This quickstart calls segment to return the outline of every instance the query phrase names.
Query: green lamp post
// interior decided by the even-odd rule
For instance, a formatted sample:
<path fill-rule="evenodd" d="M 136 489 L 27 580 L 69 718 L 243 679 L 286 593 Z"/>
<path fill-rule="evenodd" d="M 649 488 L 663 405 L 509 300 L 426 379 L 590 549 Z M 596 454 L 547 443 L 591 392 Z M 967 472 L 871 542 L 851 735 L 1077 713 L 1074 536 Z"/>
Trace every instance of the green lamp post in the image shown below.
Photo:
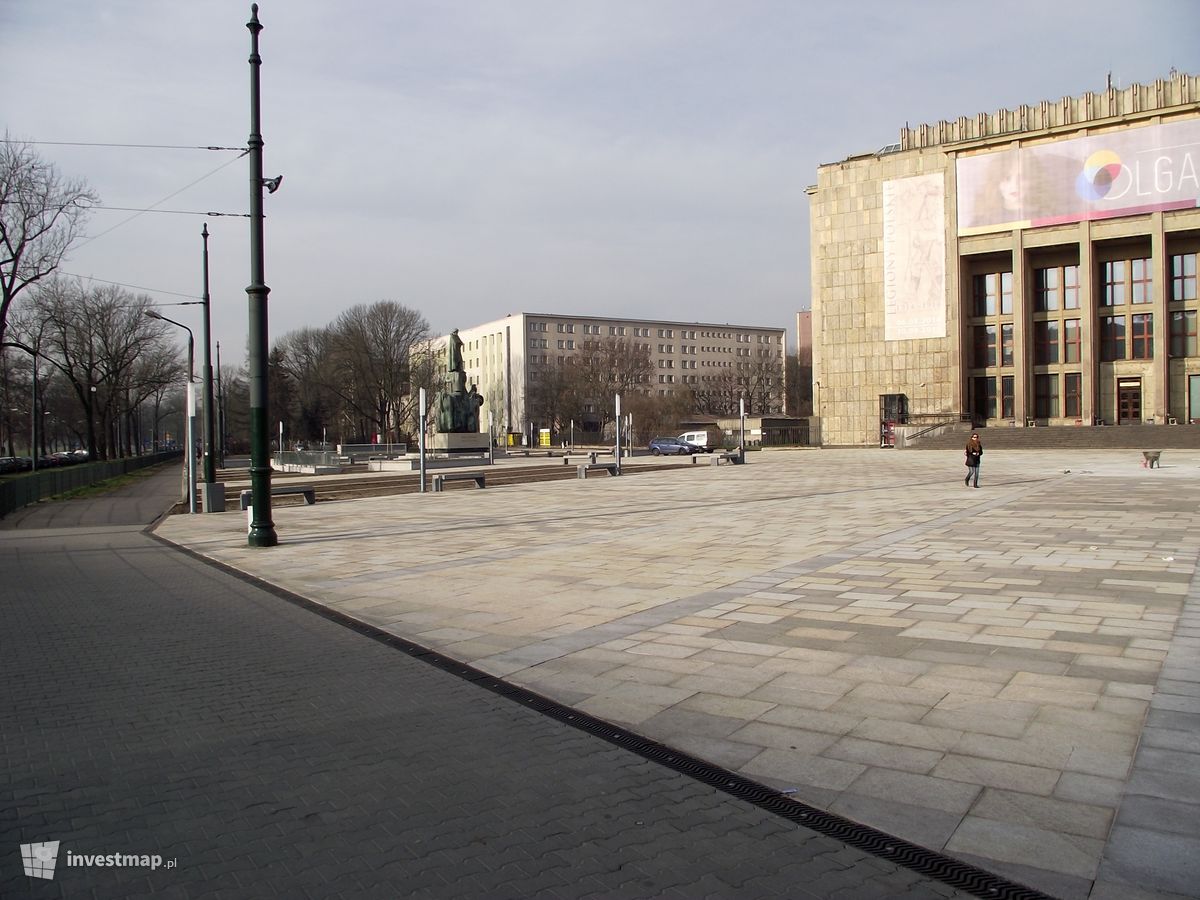
<path fill-rule="evenodd" d="M 263 29 L 258 19 L 258 4 L 252 4 L 252 14 L 247 26 L 251 34 L 251 51 L 249 59 L 251 70 L 251 131 L 249 137 L 251 244 L 250 248 L 251 282 L 247 289 L 249 312 L 249 391 L 251 459 L 251 518 L 247 544 L 252 547 L 270 547 L 279 544 L 271 514 L 271 466 L 268 435 L 268 315 L 267 300 L 269 289 L 265 282 L 263 255 L 263 188 L 273 193 L 278 187 L 282 177 L 266 181 L 262 174 L 262 139 L 260 127 L 260 94 L 259 73 L 262 61 L 258 49 L 258 34 Z"/>

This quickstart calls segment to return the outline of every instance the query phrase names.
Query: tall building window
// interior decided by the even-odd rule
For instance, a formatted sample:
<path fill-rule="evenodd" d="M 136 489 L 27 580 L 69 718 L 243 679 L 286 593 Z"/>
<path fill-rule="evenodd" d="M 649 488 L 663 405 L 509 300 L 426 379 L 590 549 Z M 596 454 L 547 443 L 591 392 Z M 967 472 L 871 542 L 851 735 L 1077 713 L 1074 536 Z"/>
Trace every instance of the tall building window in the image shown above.
<path fill-rule="evenodd" d="M 1148 359 L 1153 358 L 1153 316 L 1149 314 L 1136 314 L 1132 317 L 1131 340 L 1131 357 L 1135 359 Z"/>
<path fill-rule="evenodd" d="M 974 327 L 974 368 L 996 367 L 996 325 L 982 325 Z"/>
<path fill-rule="evenodd" d="M 1170 300 L 1174 302 L 1185 301 L 1195 301 L 1197 297 L 1197 254 L 1194 253 L 1171 255 L 1171 291 Z"/>
<path fill-rule="evenodd" d="M 1035 270 L 1035 300 L 1034 307 L 1036 312 L 1046 312 L 1057 311 L 1060 307 L 1060 268 L 1043 268 Z"/>
<path fill-rule="evenodd" d="M 1151 260 L 1147 258 L 1133 258 L 1125 260 L 1114 260 L 1103 263 L 1101 275 L 1103 289 L 1100 298 L 1100 306 L 1122 306 L 1128 303 L 1139 304 L 1147 304 L 1153 301 Z"/>
<path fill-rule="evenodd" d="M 1078 418 L 1082 415 L 1082 382 L 1080 373 L 1065 373 L 1064 378 L 1064 416 Z"/>
<path fill-rule="evenodd" d="M 996 381 L 995 377 L 974 377 L 975 397 L 975 412 L 983 418 L 994 418 L 996 414 Z"/>
<path fill-rule="evenodd" d="M 1101 332 L 1101 361 L 1107 361 L 1125 359 L 1125 316 L 1109 316 L 1100 318 Z"/>
<path fill-rule="evenodd" d="M 1001 366 L 1012 367 L 1014 360 L 1014 326 L 1011 324 L 1001 324 Z"/>
<path fill-rule="evenodd" d="M 1058 364 L 1059 360 L 1059 322 L 1054 320 L 1034 322 L 1034 360 L 1036 365 Z"/>
<path fill-rule="evenodd" d="M 1126 282 L 1125 278 L 1126 264 L 1125 260 L 1118 260 L 1103 263 L 1103 291 L 1100 305 L 1109 306 L 1120 306 L 1126 304 Z"/>
<path fill-rule="evenodd" d="M 1001 383 L 1001 417 L 1009 419 L 1013 418 L 1015 414 L 1014 376 L 1010 375 L 1002 376 Z"/>
<path fill-rule="evenodd" d="M 1063 266 L 1063 309 L 1079 309 L 1079 282 L 1078 265 Z"/>
<path fill-rule="evenodd" d="M 1197 252 L 1170 255 L 1169 299 L 1171 306 L 1169 325 L 1170 329 L 1170 355 L 1174 357 L 1194 357 L 1200 354 L 1200 349 L 1197 345 L 1197 317 L 1196 302 L 1198 298 L 1197 285 Z M 1190 308 L 1183 308 L 1185 304 Z"/>
<path fill-rule="evenodd" d="M 1131 302 L 1135 304 L 1143 304 L 1152 302 L 1152 269 L 1149 259 L 1134 259 L 1130 261 L 1131 283 Z"/>
<path fill-rule="evenodd" d="M 1058 388 L 1059 376 L 1055 374 L 1040 374 L 1034 376 L 1035 386 L 1035 416 L 1039 418 L 1050 418 L 1059 416 L 1059 399 Z"/>
<path fill-rule="evenodd" d="M 1197 311 L 1193 309 L 1171 311 L 1170 355 L 1174 357 L 1198 356 L 1197 337 Z"/>
<path fill-rule="evenodd" d="M 1063 335 L 1064 363 L 1078 363 L 1081 359 L 1081 319 L 1068 319 L 1063 321 Z"/>
<path fill-rule="evenodd" d="M 1012 272 L 977 274 L 973 279 L 973 315 L 979 317 L 983 316 L 1006 315 L 1012 315 Z"/>

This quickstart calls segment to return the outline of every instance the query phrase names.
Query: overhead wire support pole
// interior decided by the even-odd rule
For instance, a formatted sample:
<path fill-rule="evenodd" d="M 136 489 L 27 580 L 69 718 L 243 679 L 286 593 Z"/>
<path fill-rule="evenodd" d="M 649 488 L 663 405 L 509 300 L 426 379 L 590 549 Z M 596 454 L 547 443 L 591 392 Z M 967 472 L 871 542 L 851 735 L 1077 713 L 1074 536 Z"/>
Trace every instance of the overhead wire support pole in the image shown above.
<path fill-rule="evenodd" d="M 188 335 L 188 366 L 187 389 L 185 405 L 185 426 L 186 438 L 185 470 L 187 481 L 187 499 L 190 514 L 198 513 L 196 491 L 196 467 L 194 410 L 195 398 L 193 377 L 194 369 L 194 335 L 191 328 L 177 321 L 164 316 L 151 308 L 144 313 L 147 317 L 169 323 L 185 330 Z"/>
<path fill-rule="evenodd" d="M 202 382 L 204 417 L 202 425 L 203 443 L 203 468 L 202 475 L 205 486 L 206 504 L 212 483 L 216 482 L 214 444 L 214 406 L 213 371 L 211 353 L 211 325 L 209 279 L 208 232 L 206 223 L 202 226 L 203 256 L 203 291 L 202 295 L 203 315 L 203 339 Z"/>
<path fill-rule="evenodd" d="M 251 222 L 250 237 L 251 284 L 246 288 L 249 310 L 249 387 L 251 462 L 251 518 L 247 540 L 250 547 L 271 547 L 279 544 L 271 514 L 271 467 L 268 432 L 268 299 L 269 289 L 265 282 L 263 254 L 264 235 L 263 192 L 264 186 L 262 156 L 263 141 L 260 128 L 260 78 L 261 58 L 258 47 L 258 36 L 262 29 L 258 16 L 258 4 L 252 4 L 251 20 L 246 24 L 251 34 L 250 73 L 250 95 L 251 129 L 247 145 L 249 149 L 250 205 Z"/>

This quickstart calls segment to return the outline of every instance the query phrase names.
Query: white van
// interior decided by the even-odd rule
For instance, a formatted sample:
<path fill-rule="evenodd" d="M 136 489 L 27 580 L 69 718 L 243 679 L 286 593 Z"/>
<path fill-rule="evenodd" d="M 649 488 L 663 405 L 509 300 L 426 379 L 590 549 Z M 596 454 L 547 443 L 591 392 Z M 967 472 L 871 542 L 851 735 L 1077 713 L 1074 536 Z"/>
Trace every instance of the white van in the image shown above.
<path fill-rule="evenodd" d="M 700 452 L 712 452 L 722 446 L 722 438 L 720 430 L 715 428 L 688 432 L 678 435 L 678 439 L 697 447 Z"/>

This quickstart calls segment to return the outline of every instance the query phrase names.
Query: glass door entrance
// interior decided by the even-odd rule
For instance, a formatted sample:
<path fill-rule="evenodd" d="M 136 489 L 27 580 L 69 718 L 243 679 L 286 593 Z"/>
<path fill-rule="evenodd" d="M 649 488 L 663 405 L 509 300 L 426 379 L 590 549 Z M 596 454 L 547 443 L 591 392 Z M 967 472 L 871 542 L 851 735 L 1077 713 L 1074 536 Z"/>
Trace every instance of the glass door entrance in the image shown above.
<path fill-rule="evenodd" d="M 1140 423 L 1142 419 L 1141 406 L 1141 379 L 1123 379 L 1118 382 L 1118 424 L 1133 424 Z"/>

